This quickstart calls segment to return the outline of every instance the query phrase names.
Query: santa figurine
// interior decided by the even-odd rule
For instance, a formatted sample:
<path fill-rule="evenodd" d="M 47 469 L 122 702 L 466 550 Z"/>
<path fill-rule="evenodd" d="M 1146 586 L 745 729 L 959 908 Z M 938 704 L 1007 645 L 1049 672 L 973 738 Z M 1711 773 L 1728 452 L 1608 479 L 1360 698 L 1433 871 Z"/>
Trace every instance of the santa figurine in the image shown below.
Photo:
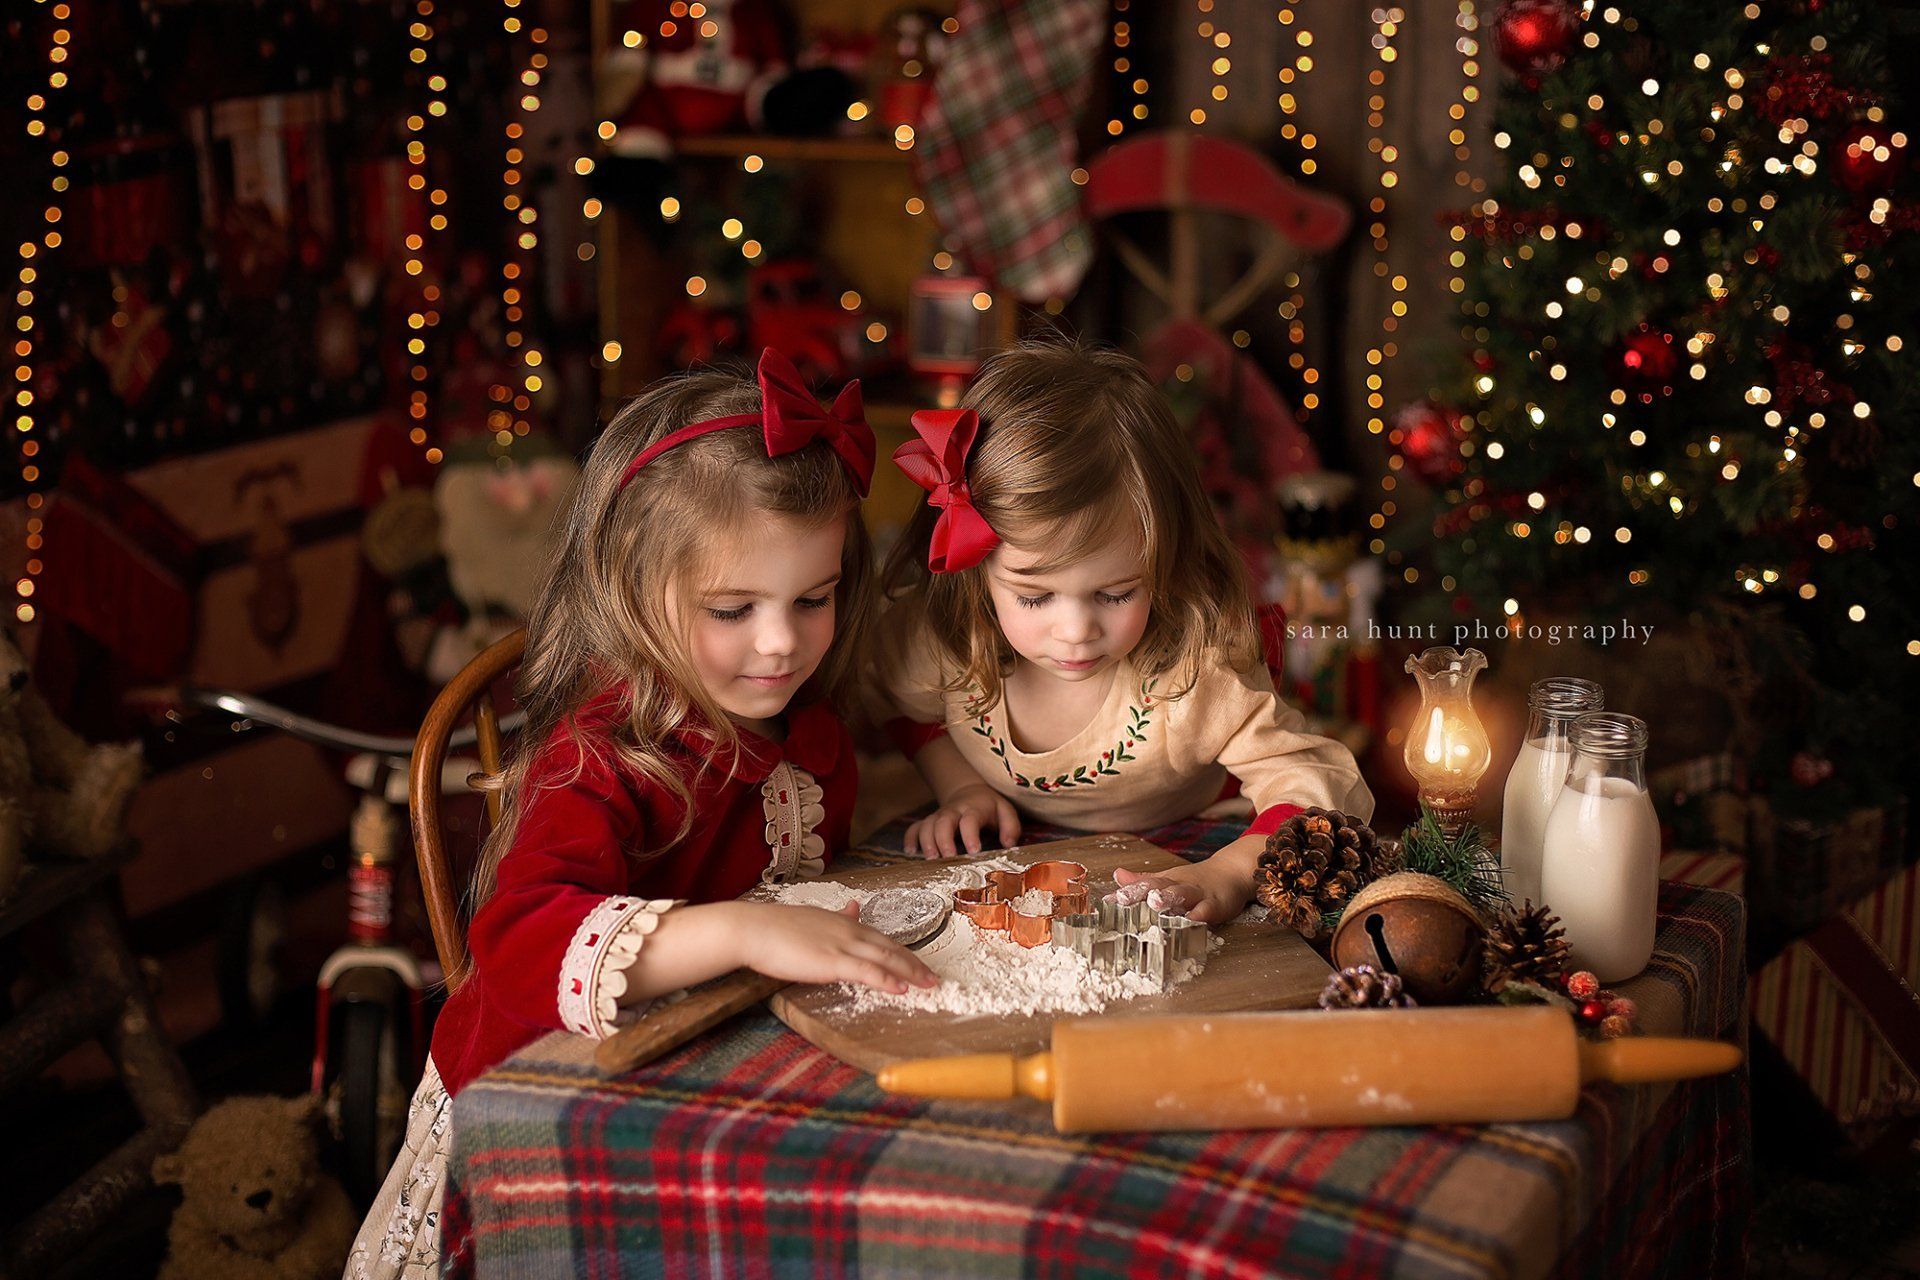
<path fill-rule="evenodd" d="M 770 0 L 632 0 L 624 8 L 618 28 L 623 32 L 617 49 L 605 56 L 605 81 L 617 93 L 631 87 L 625 107 L 612 113 L 616 126 L 607 158 L 617 161 L 663 161 L 671 158 L 674 140 L 760 127 L 760 106 L 767 90 L 786 72 L 789 54 L 779 13 Z"/>

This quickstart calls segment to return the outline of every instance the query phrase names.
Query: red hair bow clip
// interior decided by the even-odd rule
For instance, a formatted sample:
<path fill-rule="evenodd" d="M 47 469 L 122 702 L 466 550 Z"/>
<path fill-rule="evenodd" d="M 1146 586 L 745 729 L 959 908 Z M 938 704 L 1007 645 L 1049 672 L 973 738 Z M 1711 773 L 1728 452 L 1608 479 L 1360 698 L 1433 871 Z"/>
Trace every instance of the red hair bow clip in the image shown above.
<path fill-rule="evenodd" d="M 893 454 L 894 461 L 909 478 L 929 493 L 928 503 L 941 511 L 932 531 L 928 561 L 932 573 L 956 572 L 979 564 L 1001 541 L 974 505 L 966 477 L 968 457 L 981 424 L 974 410 L 924 410 L 913 413 L 910 424 L 919 438 L 903 444 Z"/>
<path fill-rule="evenodd" d="M 789 359 L 772 347 L 763 350 L 757 371 L 762 397 L 762 410 L 699 421 L 679 429 L 642 451 L 627 467 L 617 488 L 622 490 L 642 468 L 665 452 L 689 440 L 719 430 L 760 423 L 769 459 L 798 451 L 816 440 L 826 441 L 847 467 L 863 500 L 868 494 L 877 451 L 876 439 L 864 418 L 862 391 L 857 380 L 847 383 L 830 408 L 823 410 Z"/>
<path fill-rule="evenodd" d="M 776 457 L 799 450 L 817 439 L 823 440 L 839 455 L 857 481 L 857 490 L 863 499 L 868 495 L 877 452 L 875 437 L 864 418 L 863 397 L 858 380 L 851 381 L 841 390 L 830 409 L 822 409 L 791 361 L 776 349 L 765 348 L 758 364 L 758 378 L 762 392 L 765 440 L 769 457 Z"/>

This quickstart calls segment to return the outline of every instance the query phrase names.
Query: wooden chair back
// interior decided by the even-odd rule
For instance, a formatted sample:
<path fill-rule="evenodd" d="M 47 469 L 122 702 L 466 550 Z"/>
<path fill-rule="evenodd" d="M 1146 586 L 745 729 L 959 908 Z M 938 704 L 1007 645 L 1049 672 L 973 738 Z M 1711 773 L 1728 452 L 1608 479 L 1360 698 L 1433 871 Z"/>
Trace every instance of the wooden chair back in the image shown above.
<path fill-rule="evenodd" d="M 460 914 L 461 888 L 449 863 L 441 812 L 443 768 L 456 727 L 471 713 L 476 733 L 475 749 L 484 774 L 499 775 L 503 766 L 503 737 L 493 695 L 494 686 L 518 666 L 526 643 L 524 630 L 518 630 L 496 642 L 470 661 L 435 698 L 416 738 L 411 763 L 408 799 L 416 860 L 436 950 L 450 991 L 463 979 L 466 966 L 465 933 Z M 486 792 L 485 803 L 490 827 L 499 823 L 503 799 L 498 788 Z"/>

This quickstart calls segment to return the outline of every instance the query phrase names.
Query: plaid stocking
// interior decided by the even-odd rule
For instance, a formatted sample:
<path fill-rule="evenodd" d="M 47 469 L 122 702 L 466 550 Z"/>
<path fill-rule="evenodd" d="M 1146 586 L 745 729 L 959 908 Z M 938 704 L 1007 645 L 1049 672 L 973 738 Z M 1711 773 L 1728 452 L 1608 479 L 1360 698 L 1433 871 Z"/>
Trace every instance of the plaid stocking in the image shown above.
<path fill-rule="evenodd" d="M 1092 242 L 1080 209 L 1080 193 L 1069 177 L 1074 164 L 1076 121 L 1092 90 L 1095 53 L 1105 32 L 1106 0 L 961 0 L 958 30 L 920 129 L 916 151 L 919 182 L 954 251 L 972 267 L 1029 303 L 1066 295 L 1076 288 L 1092 256 Z"/>

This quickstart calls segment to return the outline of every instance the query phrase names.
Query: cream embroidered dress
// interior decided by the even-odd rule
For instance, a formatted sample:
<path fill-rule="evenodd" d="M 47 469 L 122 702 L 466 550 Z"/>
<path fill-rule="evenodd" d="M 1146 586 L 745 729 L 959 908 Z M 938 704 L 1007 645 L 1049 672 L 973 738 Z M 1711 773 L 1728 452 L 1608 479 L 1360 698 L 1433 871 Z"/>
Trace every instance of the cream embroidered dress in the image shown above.
<path fill-rule="evenodd" d="M 1103 704 L 1081 730 L 1052 750 L 1028 752 L 1009 733 L 1005 701 L 988 712 L 974 713 L 962 693 L 941 690 L 940 647 L 898 609 L 884 620 L 873 684 L 883 720 L 902 719 L 916 725 L 938 725 L 986 783 L 1030 817 L 1083 831 L 1141 831 L 1213 811 L 1230 773 L 1255 814 L 1279 805 L 1325 806 L 1367 819 L 1375 804 L 1350 751 L 1337 741 L 1304 731 L 1304 715 L 1279 700 L 1264 664 L 1239 672 L 1220 662 L 1203 663 L 1193 688 L 1178 699 L 1167 699 L 1168 677 L 1143 676 L 1125 659 L 1116 667 Z M 1244 814 L 1248 804 L 1227 803 Z"/>

